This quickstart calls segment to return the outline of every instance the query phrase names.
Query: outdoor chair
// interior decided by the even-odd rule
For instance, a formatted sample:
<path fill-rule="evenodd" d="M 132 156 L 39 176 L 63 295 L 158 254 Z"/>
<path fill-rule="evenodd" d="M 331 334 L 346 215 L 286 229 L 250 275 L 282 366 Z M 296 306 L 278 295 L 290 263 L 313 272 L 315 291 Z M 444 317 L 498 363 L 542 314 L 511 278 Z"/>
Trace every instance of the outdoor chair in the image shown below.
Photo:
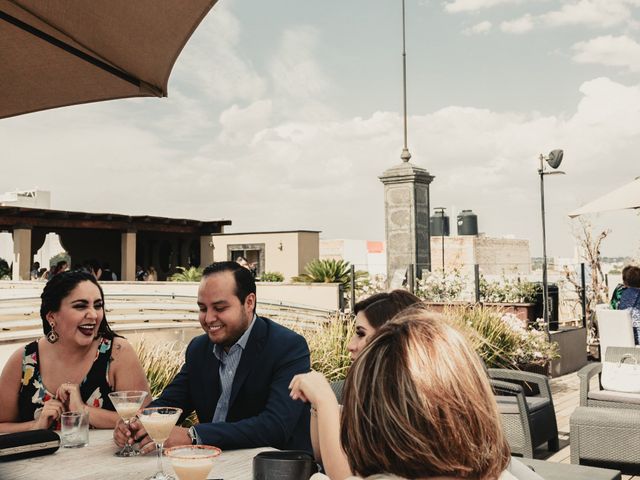
<path fill-rule="evenodd" d="M 548 379 L 545 375 L 513 370 L 497 369 L 488 369 L 492 386 L 496 394 L 496 398 L 504 432 L 513 454 L 531 458 L 536 447 L 546 442 L 549 450 L 555 452 L 559 450 L 559 442 L 557 425 L 554 406 Z M 531 395 L 526 395 L 525 388 L 534 387 L 535 393 Z"/>
<path fill-rule="evenodd" d="M 338 380 L 340 381 L 335 381 L 330 383 L 330 385 L 336 397 L 339 404 L 342 404 L 342 400 L 344 384 L 344 380 Z"/>
<path fill-rule="evenodd" d="M 611 391 L 602 389 L 600 381 L 594 389 L 591 384 L 591 378 L 602 373 L 602 363 L 598 362 L 587 365 L 578 372 L 578 376 L 580 380 L 580 406 L 589 407 L 621 408 L 626 409 L 640 409 L 640 393 L 631 393 Z M 619 347 L 611 346 L 606 349 L 605 356 L 605 361 L 616 363 L 626 354 L 631 354 L 640 364 L 640 349 L 632 347 Z"/>
<path fill-rule="evenodd" d="M 598 325 L 598 331 L 600 343 L 600 358 L 602 359 L 609 346 L 626 347 L 633 347 L 635 343 L 634 339 L 631 316 L 629 310 L 596 309 L 596 317 Z"/>
<path fill-rule="evenodd" d="M 631 409 L 590 407 L 577 407 L 570 416 L 571 464 L 604 464 L 609 468 L 614 465 L 625 473 L 636 473 L 640 464 L 640 436 L 638 432 L 640 428 L 640 411 Z"/>

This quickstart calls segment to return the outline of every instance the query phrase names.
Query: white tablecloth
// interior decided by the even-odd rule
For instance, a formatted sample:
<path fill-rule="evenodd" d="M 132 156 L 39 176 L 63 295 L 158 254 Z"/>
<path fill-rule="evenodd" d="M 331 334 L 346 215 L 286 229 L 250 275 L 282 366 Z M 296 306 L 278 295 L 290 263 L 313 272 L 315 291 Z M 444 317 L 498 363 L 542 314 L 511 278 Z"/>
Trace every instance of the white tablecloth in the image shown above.
<path fill-rule="evenodd" d="M 104 479 L 127 480 L 143 480 L 157 471 L 156 451 L 143 456 L 127 458 L 119 458 L 113 454 L 118 450 L 112 439 L 112 430 L 90 430 L 89 446 L 81 448 L 60 448 L 55 454 L 28 459 L 0 463 L 0 480 L 100 480 Z M 260 451 L 269 450 L 268 447 L 224 452 L 216 460 L 208 479 L 241 480 L 252 480 L 252 459 Z M 173 473 L 169 458 L 163 457 L 165 472 Z"/>

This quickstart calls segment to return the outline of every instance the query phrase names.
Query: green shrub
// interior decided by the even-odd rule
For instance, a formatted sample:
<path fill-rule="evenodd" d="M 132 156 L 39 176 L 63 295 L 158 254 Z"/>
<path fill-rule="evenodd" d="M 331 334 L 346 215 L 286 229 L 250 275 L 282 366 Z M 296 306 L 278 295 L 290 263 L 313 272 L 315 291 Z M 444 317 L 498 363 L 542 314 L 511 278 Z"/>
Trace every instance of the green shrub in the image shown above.
<path fill-rule="evenodd" d="M 449 302 L 459 300 L 467 284 L 467 279 L 457 268 L 449 271 L 444 275 L 440 272 L 432 272 L 424 271 L 422 278 L 417 281 L 416 295 L 428 302 Z"/>
<path fill-rule="evenodd" d="M 54 267 L 55 267 L 58 262 L 63 261 L 67 262 L 68 265 L 71 266 L 71 259 L 70 255 L 66 252 L 60 252 L 49 259 L 50 270 Z"/>
<path fill-rule="evenodd" d="M 202 268 L 192 267 L 187 268 L 183 267 L 177 267 L 178 272 L 173 274 L 169 278 L 170 281 L 179 282 L 199 282 L 202 277 Z"/>
<path fill-rule="evenodd" d="M 535 283 L 518 279 L 510 279 L 504 278 L 500 281 L 487 281 L 483 275 L 480 279 L 480 296 L 483 302 L 494 303 L 534 303 L 541 287 Z"/>
<path fill-rule="evenodd" d="M 504 314 L 498 310 L 477 306 L 468 306 L 451 307 L 445 310 L 443 315 L 446 320 L 464 332 L 467 336 L 476 350 L 489 368 L 517 368 L 529 364 L 543 365 L 558 357 L 557 344 L 549 342 L 544 331 L 526 327 L 523 322 L 512 314 Z"/>
<path fill-rule="evenodd" d="M 355 332 L 355 323 L 350 315 L 337 314 L 315 329 L 304 329 L 298 326 L 292 328 L 306 338 L 311 354 L 311 368 L 323 374 L 330 382 L 344 379 L 351 364 L 350 354 L 347 348 L 348 344 Z"/>
<path fill-rule="evenodd" d="M 283 282 L 284 280 L 284 275 L 280 272 L 265 272 L 260 276 L 259 281 L 264 282 Z"/>

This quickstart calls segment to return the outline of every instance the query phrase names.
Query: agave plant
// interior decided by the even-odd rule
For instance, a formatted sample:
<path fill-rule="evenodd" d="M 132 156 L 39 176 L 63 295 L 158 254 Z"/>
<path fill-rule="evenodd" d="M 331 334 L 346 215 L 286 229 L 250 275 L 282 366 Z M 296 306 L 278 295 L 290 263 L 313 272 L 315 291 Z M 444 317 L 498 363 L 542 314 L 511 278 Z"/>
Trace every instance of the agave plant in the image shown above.
<path fill-rule="evenodd" d="M 311 283 L 340 283 L 347 291 L 350 287 L 351 267 L 349 261 L 330 259 L 314 259 L 305 266 L 305 273 L 293 278 L 293 281 Z M 358 289 L 363 280 L 368 277 L 367 272 L 361 271 L 355 271 L 356 289 Z"/>
<path fill-rule="evenodd" d="M 264 282 L 283 282 L 285 277 L 284 276 L 281 272 L 265 272 L 260 276 L 259 281 Z"/>
<path fill-rule="evenodd" d="M 186 268 L 184 267 L 176 267 L 179 271 L 170 276 L 169 279 L 170 281 L 179 282 L 199 282 L 202 277 L 202 272 L 203 272 L 201 268 L 193 267 Z"/>

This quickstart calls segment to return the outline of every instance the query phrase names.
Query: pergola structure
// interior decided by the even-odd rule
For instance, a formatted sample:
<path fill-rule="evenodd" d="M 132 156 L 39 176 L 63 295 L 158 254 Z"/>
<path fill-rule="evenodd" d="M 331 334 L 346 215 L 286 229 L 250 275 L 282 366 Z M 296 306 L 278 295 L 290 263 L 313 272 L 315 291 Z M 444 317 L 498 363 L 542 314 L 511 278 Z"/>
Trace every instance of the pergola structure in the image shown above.
<path fill-rule="evenodd" d="M 153 265 L 158 272 L 158 278 L 163 279 L 178 266 L 205 266 L 213 261 L 211 234 L 222 233 L 225 225 L 231 225 L 231 220 L 206 221 L 148 216 L 130 216 L 117 214 L 80 212 L 6 206 L 0 206 L 0 231 L 8 231 L 13 234 L 14 248 L 13 280 L 29 280 L 32 257 L 43 244 L 47 234 L 53 232 L 59 235 L 62 246 L 71 257 L 73 265 L 80 264 L 89 259 L 96 259 L 102 262 L 109 262 L 122 281 L 135 281 L 136 265 L 147 267 Z"/>

